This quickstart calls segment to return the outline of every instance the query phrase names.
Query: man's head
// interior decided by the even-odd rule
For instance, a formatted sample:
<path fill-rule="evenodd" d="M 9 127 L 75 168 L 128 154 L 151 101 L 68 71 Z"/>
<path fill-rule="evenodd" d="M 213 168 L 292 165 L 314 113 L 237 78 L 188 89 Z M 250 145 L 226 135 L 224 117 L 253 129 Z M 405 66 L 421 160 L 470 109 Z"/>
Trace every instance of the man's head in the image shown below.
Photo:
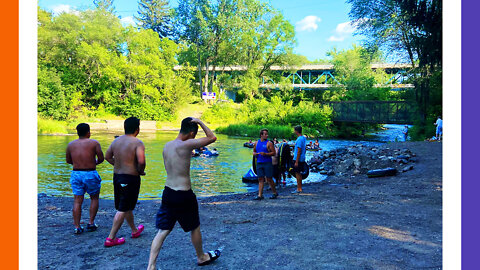
<path fill-rule="evenodd" d="M 262 129 L 260 132 L 260 137 L 262 140 L 266 140 L 268 137 L 268 129 Z"/>
<path fill-rule="evenodd" d="M 181 123 L 181 127 L 180 132 L 181 134 L 186 135 L 193 139 L 197 135 L 198 129 L 198 124 L 194 122 L 192 122 L 193 117 L 188 117 L 184 119 L 183 119 Z"/>
<path fill-rule="evenodd" d="M 441 116 L 438 116 L 437 119 L 441 119 Z"/>
<path fill-rule="evenodd" d="M 140 121 L 138 118 L 134 117 L 128 117 L 124 122 L 124 126 L 125 134 L 129 134 L 138 135 L 139 131 Z"/>
<path fill-rule="evenodd" d="M 79 123 L 76 128 L 78 136 L 81 138 L 84 137 L 89 138 L 90 136 L 90 126 L 88 124 L 84 123 Z"/>
<path fill-rule="evenodd" d="M 298 126 L 295 126 L 294 129 L 296 135 L 298 136 L 302 135 L 302 128 L 299 124 Z"/>

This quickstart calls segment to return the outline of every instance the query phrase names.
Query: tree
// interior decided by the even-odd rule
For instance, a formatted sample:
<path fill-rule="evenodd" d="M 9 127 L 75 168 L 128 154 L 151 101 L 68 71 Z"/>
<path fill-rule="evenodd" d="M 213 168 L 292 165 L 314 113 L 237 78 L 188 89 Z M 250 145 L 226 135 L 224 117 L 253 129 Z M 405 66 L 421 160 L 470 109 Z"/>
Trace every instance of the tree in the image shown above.
<path fill-rule="evenodd" d="M 102 9 L 108 12 L 113 13 L 114 13 L 115 9 L 113 5 L 114 0 L 94 0 L 93 2 L 95 6 L 99 9 Z"/>
<path fill-rule="evenodd" d="M 414 76 L 415 94 L 421 120 L 424 124 L 431 107 L 436 107 L 430 99 L 432 89 L 432 85 L 437 85 L 436 81 L 431 84 L 432 80 L 437 80 L 442 77 L 435 73 L 441 73 L 442 61 L 442 1 L 420 0 L 387 0 L 383 1 L 369 0 L 348 0 L 347 2 L 352 4 L 352 8 L 349 14 L 357 28 L 359 34 L 367 36 L 367 44 L 389 49 L 392 52 L 407 53 L 410 61 L 415 68 L 412 72 Z"/>
<path fill-rule="evenodd" d="M 168 37 L 172 35 L 172 10 L 168 6 L 168 0 L 138 0 L 139 7 L 138 16 L 135 16 L 135 19 L 140 22 L 141 26 L 145 29 L 151 29 L 158 34 L 160 38 Z"/>

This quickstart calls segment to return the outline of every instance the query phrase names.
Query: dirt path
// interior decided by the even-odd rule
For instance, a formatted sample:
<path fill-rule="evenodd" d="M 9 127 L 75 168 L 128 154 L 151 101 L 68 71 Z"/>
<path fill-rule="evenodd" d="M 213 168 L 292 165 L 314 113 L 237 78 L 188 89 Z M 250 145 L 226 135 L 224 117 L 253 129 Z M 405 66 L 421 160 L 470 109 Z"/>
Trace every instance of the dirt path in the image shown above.
<path fill-rule="evenodd" d="M 221 259 L 205 269 L 442 269 L 442 143 L 413 142 L 389 144 L 385 147 L 409 148 L 417 154 L 418 159 L 413 170 L 391 177 L 369 179 L 363 175 L 352 178 L 333 177 L 319 184 L 305 185 L 303 195 L 290 195 L 294 187 L 280 189 L 280 197 L 276 200 L 251 201 L 255 194 L 240 194 L 200 198 L 200 215 L 205 249 L 223 248 Z M 135 211 L 136 220 L 146 226 L 144 234 L 138 239 L 126 238 L 127 242 L 120 247 L 104 248 L 103 242 L 109 231 L 114 213 L 113 201 L 101 200 L 97 220 L 99 231 L 73 236 L 71 214 L 72 198 L 57 198 L 39 195 L 38 206 L 38 269 L 146 269 L 151 241 L 155 233 L 154 220 L 160 201 L 140 201 Z M 190 237 L 177 225 L 165 242 L 157 266 L 162 269 L 196 269 L 194 250 L 190 242 Z M 87 221 L 89 200 L 84 203 L 83 220 Z M 125 223 L 118 236 L 130 236 Z"/>

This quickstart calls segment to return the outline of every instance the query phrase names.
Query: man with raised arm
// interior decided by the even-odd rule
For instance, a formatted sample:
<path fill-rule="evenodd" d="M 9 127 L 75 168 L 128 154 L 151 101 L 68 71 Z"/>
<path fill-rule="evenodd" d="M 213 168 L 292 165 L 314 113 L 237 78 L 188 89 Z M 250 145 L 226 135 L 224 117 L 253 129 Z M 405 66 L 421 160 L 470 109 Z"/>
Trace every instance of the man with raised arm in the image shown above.
<path fill-rule="evenodd" d="M 85 191 L 89 194 L 91 199 L 90 208 L 90 220 L 86 227 L 87 231 L 95 231 L 98 227 L 94 222 L 99 206 L 99 196 L 101 185 L 101 178 L 96 170 L 96 166 L 104 161 L 104 156 L 99 142 L 90 138 L 90 128 L 88 124 L 84 123 L 79 123 L 76 128 L 79 138 L 69 143 L 66 150 L 66 162 L 73 165 L 73 170 L 71 174 L 70 182 L 74 196 L 73 217 L 75 227 L 74 234 L 81 234 L 84 230 L 80 225 L 82 207 Z"/>
<path fill-rule="evenodd" d="M 152 242 L 151 247 L 148 269 L 155 269 L 157 258 L 160 250 L 165 239 L 172 230 L 177 220 L 185 232 L 191 232 L 191 241 L 196 251 L 197 259 L 197 264 L 201 266 L 209 264 L 215 260 L 220 256 L 220 250 L 215 250 L 204 253 L 202 245 L 202 238 L 200 230 L 200 224 L 197 199 L 191 188 L 190 171 L 190 162 L 192 150 L 208 145 L 216 141 L 216 138 L 212 131 L 201 121 L 195 118 L 187 117 L 181 122 L 181 129 L 176 139 L 167 143 L 164 147 L 163 152 L 164 165 L 167 173 L 167 176 L 162 197 L 162 203 L 156 217 L 156 226 L 158 231 Z M 199 124 L 207 136 L 206 137 L 195 139 L 198 129 Z"/>
<path fill-rule="evenodd" d="M 112 227 L 109 235 L 104 242 L 104 246 L 111 247 L 125 243 L 125 239 L 115 237 L 125 219 L 132 230 L 131 237 L 138 238 L 144 229 L 144 225 L 135 226 L 133 211 L 136 205 L 140 189 L 141 175 L 145 175 L 145 148 L 143 142 L 137 138 L 140 130 L 140 120 L 135 117 L 130 117 L 124 121 L 124 126 L 125 134 L 115 139 L 107 150 L 105 158 L 108 162 L 114 166 L 114 174 L 113 179 L 115 207 L 117 211 L 114 218 Z"/>

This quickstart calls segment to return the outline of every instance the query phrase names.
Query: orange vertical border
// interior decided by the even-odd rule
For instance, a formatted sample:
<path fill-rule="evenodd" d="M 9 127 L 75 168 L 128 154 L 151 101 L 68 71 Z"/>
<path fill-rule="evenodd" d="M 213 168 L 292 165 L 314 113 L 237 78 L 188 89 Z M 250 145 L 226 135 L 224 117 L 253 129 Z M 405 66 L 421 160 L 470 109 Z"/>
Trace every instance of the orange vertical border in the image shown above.
<path fill-rule="evenodd" d="M 12 0 L 8 1 L 2 1 L 2 16 L 0 16 L 0 34 L 1 38 L 0 47 L 0 87 L 1 91 L 0 106 L 0 114 L 4 127 L 4 131 L 0 133 L 2 154 L 0 156 L 0 169 L 2 173 L 0 194 L 0 204 L 2 209 L 0 227 L 2 243 L 0 246 L 0 260 L 3 269 L 18 269 L 19 265 L 19 4 L 18 0 Z"/>

